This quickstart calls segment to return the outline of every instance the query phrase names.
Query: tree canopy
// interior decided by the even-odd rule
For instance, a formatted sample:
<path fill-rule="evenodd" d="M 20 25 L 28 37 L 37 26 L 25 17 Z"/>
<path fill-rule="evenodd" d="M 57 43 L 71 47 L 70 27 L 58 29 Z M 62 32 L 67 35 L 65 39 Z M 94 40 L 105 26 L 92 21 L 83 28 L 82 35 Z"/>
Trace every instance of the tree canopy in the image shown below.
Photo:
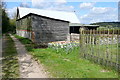
<path fill-rule="evenodd" d="M 6 9 L 2 9 L 2 32 L 5 33 L 9 31 L 10 24 L 8 15 L 7 14 L 5 10 Z"/>
<path fill-rule="evenodd" d="M 13 19 L 10 19 L 8 16 L 7 12 L 6 11 L 6 7 L 5 9 L 6 5 L 5 2 L 1 2 L 3 3 L 0 5 L 1 6 L 2 18 L 2 33 L 6 33 L 10 32 L 14 33 L 16 28 L 15 25 L 15 21 L 17 20 Z"/>
<path fill-rule="evenodd" d="M 3 1 L 1 5 L 0 3 L 2 15 L 2 32 L 5 33 L 9 31 L 9 28 L 10 24 L 8 15 L 6 11 L 5 6 L 6 6 L 4 2 Z"/>

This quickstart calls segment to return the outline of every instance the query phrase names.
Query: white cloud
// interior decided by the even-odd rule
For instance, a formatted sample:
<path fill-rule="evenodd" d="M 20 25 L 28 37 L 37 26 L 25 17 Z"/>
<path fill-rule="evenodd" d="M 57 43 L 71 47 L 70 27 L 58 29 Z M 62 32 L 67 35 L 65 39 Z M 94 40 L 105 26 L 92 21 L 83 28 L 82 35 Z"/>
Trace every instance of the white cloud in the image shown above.
<path fill-rule="evenodd" d="M 48 8 L 45 9 L 49 10 L 53 10 L 66 11 L 73 11 L 74 9 L 74 7 L 73 6 L 69 6 L 61 5 L 62 6 L 59 6 L 55 7 L 57 6 L 52 6 Z"/>
<path fill-rule="evenodd" d="M 74 11 L 74 7 L 72 6 L 66 6 L 65 3 L 66 5 L 66 0 L 53 0 L 53 2 L 50 1 L 52 0 L 32 0 L 32 6 L 35 8 L 45 9 L 50 10 L 55 10 L 68 11 Z M 10 18 L 14 18 L 13 17 L 17 10 L 16 11 L 17 7 L 13 7 L 15 8 L 7 9 L 7 12 Z M 22 2 L 20 6 L 25 7 L 29 7 L 30 6 L 29 3 L 28 4 L 25 0 L 23 3 Z"/>
<path fill-rule="evenodd" d="M 95 3 L 81 3 L 80 6 L 81 9 L 89 9 L 93 8 Z"/>
<path fill-rule="evenodd" d="M 32 6 L 36 8 L 44 9 L 55 10 L 69 11 L 73 11 L 74 7 L 72 6 L 68 6 L 64 5 L 68 2 L 65 0 L 51 0 L 54 2 L 52 2 L 48 0 L 35 0 L 37 1 L 33 0 L 32 1 Z"/>
<path fill-rule="evenodd" d="M 111 12 L 116 9 L 109 7 L 94 7 L 91 9 L 92 13 L 106 13 Z"/>
<path fill-rule="evenodd" d="M 57 0 L 54 2 L 58 2 L 64 4 L 62 3 L 67 3 L 67 1 L 65 0 Z"/>
<path fill-rule="evenodd" d="M 94 19 L 89 22 L 91 23 L 102 22 L 104 22 L 104 20 L 98 19 Z"/>
<path fill-rule="evenodd" d="M 30 7 L 29 3 L 25 2 L 22 2 L 20 5 L 20 7 Z"/>
<path fill-rule="evenodd" d="M 103 22 L 116 21 L 117 21 L 118 16 L 117 13 L 117 9 L 116 8 L 106 7 L 93 7 L 90 11 L 90 12 L 80 17 L 80 21 L 83 23 L 90 23 L 101 22 L 105 21 Z"/>
<path fill-rule="evenodd" d="M 107 7 L 94 7 L 95 3 L 82 3 L 81 5 L 80 3 L 80 8 L 83 9 L 84 7 L 84 10 L 87 9 L 85 10 L 89 9 L 89 12 L 80 17 L 80 22 L 85 24 L 86 22 L 86 24 L 98 22 L 106 22 L 113 21 L 117 21 L 118 16 L 117 12 L 117 8 Z"/>
<path fill-rule="evenodd" d="M 67 2 L 118 2 L 120 0 L 67 0 Z M 27 2 L 31 2 L 31 0 L 4 0 L 4 2 L 22 2 L 26 1 Z M 55 0 L 48 0 L 49 2 L 53 2 Z"/>
<path fill-rule="evenodd" d="M 46 0 L 32 0 L 32 6 L 34 7 L 38 7 L 42 5 L 42 3 Z"/>

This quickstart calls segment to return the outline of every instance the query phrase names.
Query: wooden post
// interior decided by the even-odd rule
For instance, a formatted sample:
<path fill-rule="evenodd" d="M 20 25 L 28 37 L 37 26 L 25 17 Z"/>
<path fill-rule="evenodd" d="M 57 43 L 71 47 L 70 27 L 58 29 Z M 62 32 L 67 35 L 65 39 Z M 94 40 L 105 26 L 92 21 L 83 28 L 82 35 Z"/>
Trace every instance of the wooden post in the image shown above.
<path fill-rule="evenodd" d="M 35 41 L 35 34 L 32 30 L 31 32 L 31 39 L 34 43 Z"/>
<path fill-rule="evenodd" d="M 109 59 L 109 51 L 110 53 L 109 48 L 109 28 L 107 31 L 107 37 L 106 35 L 107 41 L 106 45 L 107 43 L 106 47 L 107 45 L 106 53 L 107 65 L 108 67 L 109 61 L 108 63 Z"/>
<path fill-rule="evenodd" d="M 100 38 L 98 31 L 100 30 L 96 30 L 96 45 L 95 45 L 97 50 L 96 51 L 95 56 L 97 57 L 98 56 L 99 48 L 99 36 Z M 97 58 L 96 61 L 94 62 L 97 62 Z"/>
<path fill-rule="evenodd" d="M 100 47 L 100 42 L 101 36 L 100 38 L 101 34 L 101 30 L 99 31 L 98 32 L 99 39 L 98 44 L 98 57 L 97 55 L 98 59 L 98 61 L 97 59 L 98 63 L 100 63 L 100 59 L 99 61 L 100 55 L 101 54 L 100 50 L 101 52 Z"/>
<path fill-rule="evenodd" d="M 117 33 L 116 36 L 117 34 L 117 46 L 116 59 L 116 63 L 117 63 L 116 67 L 117 71 L 119 68 L 118 64 L 120 64 L 119 61 L 119 57 L 118 59 L 119 53 L 119 30 L 117 30 L 118 35 Z"/>
<path fill-rule="evenodd" d="M 114 60 L 113 59 L 114 54 L 113 56 L 114 53 L 112 52 L 113 46 L 114 41 L 113 43 L 113 41 L 114 29 L 113 27 L 111 35 L 111 41 L 112 39 L 111 44 L 112 42 L 111 46 L 110 50 L 111 48 L 111 55 L 110 59 L 111 63 L 111 67 L 114 67 L 112 65 L 114 64 L 112 64 Z"/>
<path fill-rule="evenodd" d="M 92 30 L 90 30 L 90 36 L 89 34 L 90 38 L 90 55 L 92 55 Z M 92 56 L 90 56 L 90 59 L 92 59 Z"/>
<path fill-rule="evenodd" d="M 92 58 L 94 62 L 95 51 L 94 42 L 95 37 L 95 33 L 93 29 L 92 32 Z"/>
<path fill-rule="evenodd" d="M 71 41 L 71 32 L 70 34 L 70 43 Z"/>
<path fill-rule="evenodd" d="M 90 54 L 89 51 L 89 42 L 88 41 L 89 37 L 89 33 L 88 32 L 90 31 L 86 30 L 86 49 L 88 50 L 85 52 L 89 55 Z M 88 58 L 89 60 L 89 57 Z"/>
<path fill-rule="evenodd" d="M 103 52 L 104 57 L 103 57 L 104 58 L 104 65 L 106 65 L 106 52 Z M 105 30 L 103 30 L 103 37 L 102 37 L 102 40 L 104 40 L 106 34 L 105 34 Z M 104 46 L 104 45 L 102 44 Z M 104 42 L 103 43 L 104 43 Z"/>
<path fill-rule="evenodd" d="M 83 57 L 83 33 L 84 33 L 82 28 L 79 29 L 80 33 L 80 37 L 79 35 L 80 39 L 80 54 L 82 55 L 79 55 Z"/>
<path fill-rule="evenodd" d="M 119 37 L 120 39 L 120 27 L 118 30 L 118 34 L 117 32 L 118 36 L 118 62 L 119 66 L 118 67 L 118 73 L 120 76 L 120 55 L 119 57 L 120 53 L 119 54 L 120 50 L 120 45 L 119 41 L 120 43 Z M 119 78 L 120 78 L 120 77 L 119 76 Z"/>

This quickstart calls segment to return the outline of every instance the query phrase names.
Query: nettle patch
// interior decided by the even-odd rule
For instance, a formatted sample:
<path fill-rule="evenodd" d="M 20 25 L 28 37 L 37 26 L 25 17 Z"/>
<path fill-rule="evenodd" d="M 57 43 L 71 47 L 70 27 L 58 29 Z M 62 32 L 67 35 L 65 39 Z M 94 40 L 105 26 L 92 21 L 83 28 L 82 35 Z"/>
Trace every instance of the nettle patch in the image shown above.
<path fill-rule="evenodd" d="M 79 41 L 59 41 L 55 42 L 52 42 L 48 43 L 48 48 L 50 48 L 54 49 L 57 53 L 60 52 L 65 52 L 67 54 L 74 50 L 74 49 L 79 48 Z"/>

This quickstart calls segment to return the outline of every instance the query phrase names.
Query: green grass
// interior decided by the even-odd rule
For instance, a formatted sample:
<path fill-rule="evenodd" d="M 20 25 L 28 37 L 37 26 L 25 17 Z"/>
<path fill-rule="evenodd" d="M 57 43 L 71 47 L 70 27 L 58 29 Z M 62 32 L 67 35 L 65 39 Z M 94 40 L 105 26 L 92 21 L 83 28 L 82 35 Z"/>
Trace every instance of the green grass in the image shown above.
<path fill-rule="evenodd" d="M 3 63 L 2 68 L 2 77 L 5 78 L 18 78 L 19 76 L 19 66 L 18 62 L 17 53 L 14 42 L 13 41 L 9 35 L 6 35 L 6 41 L 4 51 L 2 55 L 3 56 L 2 65 Z"/>
<path fill-rule="evenodd" d="M 81 49 L 81 52 L 88 54 L 93 54 L 91 55 L 98 56 L 100 58 L 105 58 L 103 59 L 110 60 L 112 62 L 118 62 L 116 60 L 118 53 L 118 49 L 117 44 L 110 44 L 106 45 L 84 45 L 83 48 L 83 52 Z M 108 54 L 108 59 L 107 57 Z M 84 49 L 85 49 L 85 50 L 84 51 Z M 87 50 L 86 51 L 86 49 L 87 49 Z M 111 57 L 112 57 L 112 58 L 111 59 Z"/>
<path fill-rule="evenodd" d="M 23 44 L 31 44 L 32 43 L 31 40 L 30 40 L 26 38 L 21 37 L 17 35 L 13 35 L 20 40 Z"/>
<path fill-rule="evenodd" d="M 63 52 L 58 52 L 57 54 L 55 50 L 54 52 L 54 50 L 49 48 L 44 48 L 46 49 L 33 49 L 30 51 L 29 51 L 33 56 L 36 59 L 42 63 L 47 71 L 51 73 L 49 74 L 53 76 L 51 77 L 64 78 L 117 78 L 118 76 L 117 72 L 113 70 L 109 70 L 105 69 L 101 66 L 93 63 L 88 60 L 82 59 L 81 60 L 80 55 L 79 48 L 74 49 L 71 53 L 67 54 Z M 26 46 L 27 48 L 29 47 L 27 46 Z M 23 39 L 25 39 L 24 37 Z"/>
<path fill-rule="evenodd" d="M 118 77 L 117 72 L 111 70 L 107 70 L 102 67 L 87 60 L 83 59 L 81 59 L 78 53 L 79 53 L 79 50 L 77 49 L 73 51 L 73 52 L 69 54 L 61 53 L 55 53 L 57 52 L 49 48 L 46 49 L 34 49 L 34 52 L 33 50 L 32 55 L 36 58 L 43 64 L 44 64 L 45 68 L 51 73 L 53 77 L 64 78 L 116 78 Z M 101 72 L 104 71 L 106 72 Z"/>
<path fill-rule="evenodd" d="M 27 51 L 31 51 L 33 48 L 35 44 L 33 43 L 32 42 L 32 41 L 27 38 L 24 38 L 17 35 L 13 35 L 18 39 L 19 39 L 20 42 L 25 45 L 25 46 L 27 50 Z"/>

